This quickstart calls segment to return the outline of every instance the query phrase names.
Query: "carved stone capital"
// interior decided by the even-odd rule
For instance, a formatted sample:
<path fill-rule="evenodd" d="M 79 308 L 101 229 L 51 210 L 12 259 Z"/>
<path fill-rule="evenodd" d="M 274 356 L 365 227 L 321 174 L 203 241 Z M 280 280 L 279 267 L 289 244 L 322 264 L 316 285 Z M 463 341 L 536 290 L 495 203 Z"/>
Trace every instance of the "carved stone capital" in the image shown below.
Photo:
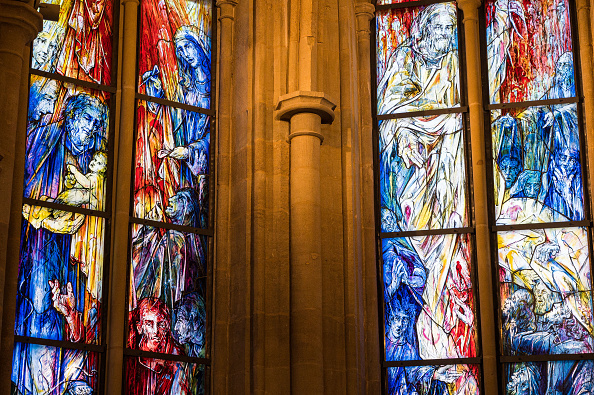
<path fill-rule="evenodd" d="M 481 5 L 481 0 L 457 0 L 458 8 L 462 10 L 464 14 L 464 21 L 469 20 L 478 20 L 478 10 Z"/>
<path fill-rule="evenodd" d="M 296 91 L 280 97 L 276 107 L 276 118 L 285 121 L 289 121 L 295 114 L 304 113 L 313 113 L 321 116 L 321 124 L 331 124 L 335 117 L 334 110 L 337 106 L 323 92 L 301 91 Z"/>
<path fill-rule="evenodd" d="M 0 0 L 0 24 L 4 26 L 3 33 L 1 38 L 0 47 L 6 52 L 22 54 L 25 44 L 33 40 L 36 36 L 43 26 L 43 19 L 42 14 L 37 11 L 29 4 L 17 1 L 7 0 Z"/>
<path fill-rule="evenodd" d="M 217 0 L 216 4 L 217 6 L 220 10 L 219 20 L 228 19 L 234 20 L 234 9 L 237 4 L 238 4 L 238 0 Z"/>
<path fill-rule="evenodd" d="M 375 13 L 375 6 L 371 3 L 365 1 L 361 2 L 357 2 L 355 5 L 355 14 L 357 21 L 357 32 L 370 32 L 369 24 L 370 20 L 374 17 Z"/>

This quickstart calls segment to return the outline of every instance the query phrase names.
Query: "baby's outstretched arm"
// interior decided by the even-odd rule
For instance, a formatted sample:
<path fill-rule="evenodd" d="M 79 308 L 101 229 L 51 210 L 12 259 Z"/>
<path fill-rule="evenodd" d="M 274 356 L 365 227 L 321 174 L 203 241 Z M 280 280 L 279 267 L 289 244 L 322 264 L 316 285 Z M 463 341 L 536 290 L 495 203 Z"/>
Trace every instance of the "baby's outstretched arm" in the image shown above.
<path fill-rule="evenodd" d="M 91 186 L 91 182 L 89 178 L 80 172 L 74 165 L 68 164 L 67 167 L 69 172 L 73 174 L 77 182 L 84 188 L 88 188 Z"/>

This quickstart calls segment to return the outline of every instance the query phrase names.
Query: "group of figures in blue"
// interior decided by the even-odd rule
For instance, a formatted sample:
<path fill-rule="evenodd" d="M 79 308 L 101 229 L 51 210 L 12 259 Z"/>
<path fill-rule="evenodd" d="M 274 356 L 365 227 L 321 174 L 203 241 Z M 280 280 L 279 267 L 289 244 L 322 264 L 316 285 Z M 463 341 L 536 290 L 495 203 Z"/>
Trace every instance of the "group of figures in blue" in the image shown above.
<path fill-rule="evenodd" d="M 111 2 L 99 0 L 75 0 L 62 3 L 59 21 L 44 23 L 44 28 L 33 44 L 31 69 L 56 75 L 58 79 L 31 74 L 25 160 L 24 197 L 39 201 L 24 203 L 15 324 L 15 335 L 27 338 L 16 342 L 13 355 L 12 392 L 16 395 L 43 394 L 94 394 L 98 390 L 102 355 L 67 344 L 103 345 L 103 281 L 106 243 L 109 239 L 107 207 L 108 179 L 111 154 L 109 150 L 111 96 L 106 89 L 87 89 L 88 82 L 107 86 L 111 84 L 113 12 Z M 206 357 L 206 287 L 207 237 L 193 233 L 159 227 L 157 222 L 203 229 L 209 227 L 207 175 L 209 168 L 210 119 L 207 114 L 139 100 L 133 184 L 132 216 L 153 221 L 153 226 L 131 224 L 129 312 L 127 347 L 137 350 L 201 358 Z M 139 93 L 210 110 L 211 81 L 210 32 L 212 8 L 209 1 L 189 2 L 171 0 L 159 5 L 151 1 L 142 2 L 141 66 L 151 64 L 139 77 Z M 204 391 L 204 366 L 196 363 L 140 357 L 126 357 L 127 394 L 198 394 Z M 53 346 L 38 344 L 35 339 L 63 341 Z M 59 75 L 86 82 L 79 85 L 63 81 Z M 73 212 L 67 206 L 91 210 Z M 155 26 L 163 27 L 154 35 Z"/>
<path fill-rule="evenodd" d="M 470 226 L 469 204 L 462 114 L 454 112 L 407 117 L 406 112 L 453 109 L 461 105 L 460 76 L 457 40 L 457 12 L 455 3 L 440 3 L 427 6 L 383 11 L 377 13 L 377 110 L 379 116 L 399 115 L 379 122 L 381 232 L 399 232 L 443 229 L 444 234 L 387 238 L 382 239 L 385 340 L 385 361 L 419 361 L 419 366 L 387 367 L 387 388 L 389 394 L 455 394 L 478 393 L 480 375 L 476 365 L 427 365 L 423 360 L 473 357 L 477 356 L 475 307 L 471 270 L 471 238 L 463 234 L 448 234 L 447 229 Z M 584 220 L 584 208 L 579 126 L 577 110 L 569 6 L 567 0 L 489 0 L 485 4 L 489 104 L 514 103 L 541 100 L 554 101 L 538 105 L 491 110 L 494 222 L 499 225 L 551 224 L 552 228 L 501 232 L 497 233 L 499 290 L 501 294 L 501 352 L 505 355 L 538 355 L 592 353 L 593 345 L 591 282 L 587 229 L 578 227 L 554 228 L 555 222 Z M 509 394 L 584 394 L 593 390 L 594 364 L 590 361 L 567 361 L 504 364 L 505 391 Z"/>

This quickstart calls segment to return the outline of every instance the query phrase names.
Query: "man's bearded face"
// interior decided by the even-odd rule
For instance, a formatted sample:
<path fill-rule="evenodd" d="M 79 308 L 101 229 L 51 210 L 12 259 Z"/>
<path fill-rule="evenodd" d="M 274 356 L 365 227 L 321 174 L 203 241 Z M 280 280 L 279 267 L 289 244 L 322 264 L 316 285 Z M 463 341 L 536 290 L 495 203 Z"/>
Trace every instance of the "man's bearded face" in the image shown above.
<path fill-rule="evenodd" d="M 154 310 L 142 311 L 142 313 L 138 329 L 142 336 L 140 348 L 145 351 L 159 352 L 163 347 L 169 331 L 169 326 L 162 314 Z"/>
<path fill-rule="evenodd" d="M 430 54 L 436 57 L 446 54 L 451 48 L 452 39 L 454 34 L 454 22 L 446 15 L 438 14 L 431 19 L 427 25 L 427 29 L 425 38 L 428 44 L 427 48 Z"/>

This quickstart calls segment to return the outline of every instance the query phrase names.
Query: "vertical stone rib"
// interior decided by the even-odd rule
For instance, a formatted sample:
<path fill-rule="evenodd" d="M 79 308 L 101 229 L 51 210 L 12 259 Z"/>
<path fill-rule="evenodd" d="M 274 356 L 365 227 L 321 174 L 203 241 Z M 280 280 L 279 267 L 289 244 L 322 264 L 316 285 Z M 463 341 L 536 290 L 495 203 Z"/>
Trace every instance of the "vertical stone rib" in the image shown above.
<path fill-rule="evenodd" d="M 465 45 L 471 140 L 475 222 L 476 230 L 477 272 L 480 302 L 480 315 L 481 321 L 484 388 L 486 395 L 498 395 L 497 366 L 495 340 L 498 333 L 495 329 L 495 315 L 493 299 L 492 272 L 490 249 L 490 234 L 488 226 L 488 203 L 487 196 L 485 150 L 485 140 L 481 78 L 479 29 L 478 22 L 478 8 L 480 4 L 480 0 L 462 0 L 457 2 L 464 15 Z"/>
<path fill-rule="evenodd" d="M 360 1 L 355 4 L 355 13 L 357 20 L 357 46 L 360 114 L 360 137 L 361 187 L 360 191 L 361 199 L 363 266 L 364 305 L 364 328 L 366 341 L 365 346 L 365 369 L 366 389 L 367 393 L 380 393 L 381 362 L 378 321 L 377 276 L 375 241 L 375 216 L 373 150 L 373 132 L 371 84 L 376 82 L 371 80 L 371 64 L 370 21 L 374 16 L 375 6 L 367 1 Z"/>
<path fill-rule="evenodd" d="M 212 351 L 212 388 L 214 392 L 225 394 L 230 392 L 229 375 L 231 370 L 230 356 L 233 352 L 230 340 L 230 306 L 231 300 L 230 289 L 231 285 L 230 272 L 231 246 L 230 229 L 231 192 L 230 186 L 231 172 L 231 101 L 232 95 L 234 11 L 238 0 L 218 0 L 217 4 L 219 15 L 219 60 L 217 122 L 217 155 L 216 178 L 217 200 L 214 268 L 213 272 L 214 296 L 214 304 L 211 317 L 215 317 L 212 327 L 213 344 Z"/>
<path fill-rule="evenodd" d="M 115 160 L 114 167 L 115 182 L 112 198 L 114 203 L 113 208 L 112 254 L 110 261 L 110 283 L 108 321 L 106 389 L 106 393 L 117 393 L 121 391 L 124 362 L 123 353 L 127 299 L 126 291 L 127 287 L 126 281 L 128 267 L 129 221 L 130 209 L 131 177 L 133 156 L 134 134 L 136 78 L 136 61 L 135 56 L 124 56 L 120 57 L 121 61 L 120 96 L 120 114 L 116 148 L 114 155 Z M 123 0 L 123 43 L 122 54 L 135 54 L 137 42 L 137 20 L 139 0 Z"/>

